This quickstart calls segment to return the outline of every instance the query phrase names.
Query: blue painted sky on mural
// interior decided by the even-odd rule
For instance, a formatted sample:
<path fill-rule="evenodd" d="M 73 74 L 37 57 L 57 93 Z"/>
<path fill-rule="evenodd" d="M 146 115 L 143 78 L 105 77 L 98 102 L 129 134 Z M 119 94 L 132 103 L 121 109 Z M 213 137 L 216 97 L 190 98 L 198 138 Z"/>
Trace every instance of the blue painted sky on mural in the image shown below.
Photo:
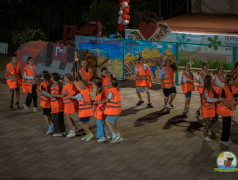
<path fill-rule="evenodd" d="M 100 38 L 82 37 L 78 36 L 76 39 L 78 48 L 82 50 L 82 49 L 86 49 L 90 51 L 104 53 L 104 54 L 106 53 L 108 58 L 111 59 L 122 59 L 122 41 L 120 40 L 106 39 Z"/>
<path fill-rule="evenodd" d="M 125 40 L 125 55 L 129 54 L 130 52 L 130 43 L 131 45 L 132 53 L 134 56 L 138 56 L 138 52 L 141 51 L 143 51 L 147 46 L 151 51 L 155 48 L 157 48 L 162 55 L 167 49 L 171 49 L 174 54 L 175 54 L 176 50 L 176 44 L 170 43 L 164 43 L 158 42 L 146 41 L 130 40 Z M 133 44 L 137 44 L 138 45 L 133 45 Z"/>

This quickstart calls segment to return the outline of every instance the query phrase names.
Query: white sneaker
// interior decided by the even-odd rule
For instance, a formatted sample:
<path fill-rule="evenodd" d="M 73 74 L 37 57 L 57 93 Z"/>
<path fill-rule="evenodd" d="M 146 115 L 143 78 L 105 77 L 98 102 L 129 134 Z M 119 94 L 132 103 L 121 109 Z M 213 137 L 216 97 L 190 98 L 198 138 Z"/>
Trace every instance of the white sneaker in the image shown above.
<path fill-rule="evenodd" d="M 169 104 L 168 108 L 171 109 L 175 108 L 174 107 L 173 104 Z"/>
<path fill-rule="evenodd" d="M 37 112 L 38 111 L 37 107 L 33 107 L 33 112 Z"/>
<path fill-rule="evenodd" d="M 56 137 L 62 137 L 63 135 L 63 133 L 54 133 L 53 136 Z"/>
<path fill-rule="evenodd" d="M 208 137 L 204 137 L 204 140 L 207 142 L 211 142 L 211 141 L 210 137 L 206 136 Z"/>
<path fill-rule="evenodd" d="M 87 138 L 85 140 L 86 142 L 91 140 L 94 136 L 93 133 L 89 133 L 87 136 Z"/>
<path fill-rule="evenodd" d="M 69 138 L 74 137 L 76 135 L 75 130 L 70 130 L 66 137 Z"/>
<path fill-rule="evenodd" d="M 112 138 L 110 142 L 111 143 L 115 143 L 117 141 L 117 137 L 119 136 L 116 136 L 112 137 Z"/>
<path fill-rule="evenodd" d="M 25 104 L 23 104 L 24 110 L 28 110 L 29 109 L 27 105 Z"/>
<path fill-rule="evenodd" d="M 121 135 L 120 138 L 116 141 L 118 142 L 122 141 L 124 139 Z"/>
<path fill-rule="evenodd" d="M 231 143 L 220 140 L 220 143 L 227 146 Z"/>
<path fill-rule="evenodd" d="M 97 142 L 103 142 L 107 139 L 104 137 L 102 137 L 98 139 Z"/>
<path fill-rule="evenodd" d="M 110 139 L 112 137 L 109 135 L 108 134 L 107 139 Z"/>

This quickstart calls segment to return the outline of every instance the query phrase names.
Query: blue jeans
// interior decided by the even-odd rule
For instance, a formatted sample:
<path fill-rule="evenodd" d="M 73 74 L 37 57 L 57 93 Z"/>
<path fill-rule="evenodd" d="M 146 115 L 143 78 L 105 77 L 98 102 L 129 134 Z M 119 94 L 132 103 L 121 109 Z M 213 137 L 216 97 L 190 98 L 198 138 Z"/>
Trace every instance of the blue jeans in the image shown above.
<path fill-rule="evenodd" d="M 105 120 L 97 120 L 99 119 L 96 120 L 97 126 L 97 135 L 96 136 L 97 138 L 106 137 L 108 136 L 108 130 L 106 125 Z"/>

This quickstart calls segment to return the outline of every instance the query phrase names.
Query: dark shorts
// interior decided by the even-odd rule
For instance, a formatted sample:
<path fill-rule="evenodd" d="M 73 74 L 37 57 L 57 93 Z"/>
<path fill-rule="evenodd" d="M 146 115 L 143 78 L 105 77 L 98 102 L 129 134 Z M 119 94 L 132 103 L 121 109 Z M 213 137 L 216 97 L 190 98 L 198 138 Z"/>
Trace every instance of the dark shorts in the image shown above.
<path fill-rule="evenodd" d="M 171 95 L 172 94 L 176 94 L 176 88 L 174 87 L 170 88 L 167 89 L 165 88 L 164 87 L 163 92 L 165 97 L 167 97 Z"/>
<path fill-rule="evenodd" d="M 238 97 L 238 94 L 233 94 L 233 97 L 236 98 Z"/>
<path fill-rule="evenodd" d="M 191 91 L 186 93 L 185 92 L 185 97 L 188 98 L 190 98 L 192 93 Z"/>
<path fill-rule="evenodd" d="M 51 108 L 43 108 L 43 115 L 51 115 Z"/>
<path fill-rule="evenodd" d="M 79 119 L 80 122 L 84 122 L 85 123 L 89 122 L 90 118 L 91 117 L 83 117 Z"/>
<path fill-rule="evenodd" d="M 21 90 L 20 89 L 20 87 L 18 87 L 14 89 L 10 89 L 10 92 L 14 92 L 14 90 L 17 91 Z"/>

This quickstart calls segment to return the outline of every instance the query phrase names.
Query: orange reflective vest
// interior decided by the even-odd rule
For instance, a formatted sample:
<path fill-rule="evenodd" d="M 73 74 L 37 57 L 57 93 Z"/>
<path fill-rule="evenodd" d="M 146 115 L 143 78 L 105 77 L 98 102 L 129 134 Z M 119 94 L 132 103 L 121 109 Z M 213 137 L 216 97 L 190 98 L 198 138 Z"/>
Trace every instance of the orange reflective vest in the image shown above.
<path fill-rule="evenodd" d="M 211 118 L 215 117 L 216 112 L 215 107 L 215 103 L 211 102 L 208 102 L 206 98 L 205 99 L 205 95 L 203 92 L 202 96 L 202 100 L 201 111 L 202 116 L 204 119 Z M 207 95 L 211 98 L 214 98 L 215 96 L 214 92 L 210 89 L 205 89 L 205 91 L 209 94 Z"/>
<path fill-rule="evenodd" d="M 222 93 L 222 88 L 224 87 L 220 87 L 217 83 L 216 85 L 216 81 L 217 77 L 220 81 L 220 82 L 224 83 L 225 81 L 225 77 L 223 74 L 220 78 L 217 74 L 214 80 L 214 84 L 213 88 L 216 94 L 220 95 L 221 91 Z"/>
<path fill-rule="evenodd" d="M 22 82 L 21 66 L 21 63 L 19 62 L 18 61 L 15 69 L 12 64 L 13 63 L 8 63 L 6 67 L 5 76 L 6 74 L 6 81 L 10 89 L 14 89 L 21 86 Z M 17 81 L 15 81 L 8 76 L 7 72 L 7 68 L 9 70 L 9 74 L 17 79 Z"/>
<path fill-rule="evenodd" d="M 53 97 L 52 99 L 51 97 L 51 112 L 54 113 L 58 113 L 64 111 L 64 104 L 62 98 L 57 98 Z M 61 95 L 62 93 L 63 92 L 59 90 L 59 88 L 58 84 L 53 84 L 51 87 L 51 92 L 52 94 Z"/>
<path fill-rule="evenodd" d="M 200 81 L 200 80 L 199 78 L 199 83 L 197 89 L 197 90 L 199 94 L 203 94 L 204 83 L 203 85 Z M 208 73 L 210 72 L 204 73 L 203 71 L 199 71 L 201 72 L 199 73 L 203 80 L 204 81 L 205 80 L 205 76 L 210 74 Z"/>
<path fill-rule="evenodd" d="M 78 117 L 89 117 L 93 116 L 93 108 L 92 104 L 86 105 L 84 104 L 87 103 L 91 103 L 91 99 L 90 94 L 88 89 L 87 88 L 83 90 L 79 93 L 82 95 L 83 101 L 82 103 L 81 99 L 78 103 Z"/>
<path fill-rule="evenodd" d="M 220 102 L 218 106 L 217 114 L 218 114 L 223 117 L 226 117 L 233 116 L 233 110 L 231 109 L 222 102 Z M 234 101 L 234 98 L 232 92 L 229 88 L 228 86 L 224 86 L 223 89 L 225 92 L 226 97 L 225 101 L 229 104 L 233 105 Z"/>
<path fill-rule="evenodd" d="M 107 115 L 113 116 L 118 115 L 120 114 L 122 110 L 121 105 L 120 90 L 119 92 L 118 88 L 113 87 L 109 89 L 108 94 L 111 92 L 113 95 L 113 99 L 109 99 L 111 100 L 107 103 L 106 102 L 105 108 L 105 112 L 103 112 Z"/>
<path fill-rule="evenodd" d="M 105 109 L 104 104 L 100 103 L 96 104 L 98 105 L 94 105 L 95 112 L 94 113 L 94 117 L 99 120 L 104 120 L 106 117 L 105 113 L 104 115 L 104 111 Z M 99 101 L 103 101 L 105 99 L 104 94 L 103 92 L 100 93 L 95 96 L 95 102 Z"/>
<path fill-rule="evenodd" d="M 80 80 L 79 75 L 84 77 L 85 82 L 86 81 L 90 81 L 92 79 L 93 73 L 92 69 L 88 68 L 88 72 L 83 69 L 85 68 L 81 68 L 78 72 L 78 80 L 79 78 Z M 93 84 L 92 84 L 88 82 L 87 87 L 91 93 L 93 90 Z"/>
<path fill-rule="evenodd" d="M 232 73 L 232 77 L 236 72 L 236 79 L 234 81 L 234 85 L 232 86 L 232 90 L 233 94 L 238 94 L 238 70 L 234 69 L 236 70 L 232 71 L 231 75 Z"/>
<path fill-rule="evenodd" d="M 151 86 L 152 86 L 150 73 L 151 73 L 149 66 L 148 66 L 146 70 L 144 70 L 144 68 L 140 65 L 142 64 L 137 64 L 136 66 L 138 70 L 139 77 L 136 77 L 136 87 L 147 87 L 151 88 Z M 147 80 L 141 79 L 143 78 L 147 78 Z"/>
<path fill-rule="evenodd" d="M 194 82 L 186 82 L 186 84 L 183 80 L 183 76 L 186 76 L 187 80 L 193 80 L 193 76 L 190 72 L 189 74 L 189 76 L 187 72 L 183 72 L 182 76 L 181 81 L 182 90 L 184 94 L 195 90 Z"/>
<path fill-rule="evenodd" d="M 105 97 L 106 95 L 107 97 L 108 90 L 109 90 L 111 86 L 110 85 L 110 78 L 108 74 L 107 76 L 103 77 L 102 75 L 101 77 L 102 81 L 102 85 Z"/>
<path fill-rule="evenodd" d="M 171 67 L 172 72 L 165 66 L 163 67 L 166 73 L 166 76 L 162 78 L 163 87 L 166 88 L 170 88 L 174 86 L 175 86 L 174 71 Z"/>
<path fill-rule="evenodd" d="M 51 106 L 51 100 L 50 98 L 43 95 L 39 96 L 41 97 L 41 99 L 40 103 L 41 107 L 46 108 L 50 108 Z M 50 90 L 50 88 L 52 84 L 51 80 L 49 83 L 49 81 L 45 81 L 41 83 L 40 86 L 39 90 L 42 92 L 44 90 L 49 93 L 51 93 Z"/>
<path fill-rule="evenodd" d="M 72 99 L 68 96 L 66 96 L 63 98 L 64 108 L 64 113 L 67 115 L 77 112 L 78 108 L 78 105 L 77 100 Z M 63 93 L 66 90 L 69 95 L 74 96 L 77 94 L 77 90 L 74 84 L 75 83 L 67 83 L 69 84 L 65 85 L 62 91 Z"/>
<path fill-rule="evenodd" d="M 28 65 L 24 68 L 23 73 L 22 88 L 22 92 L 25 93 L 32 93 L 32 88 L 33 84 L 36 84 L 37 86 L 36 73 L 36 65 L 33 65 L 34 70 L 34 74 L 33 76 L 32 71 L 31 69 Z M 31 79 L 29 80 L 24 77 L 25 71 L 26 73 L 26 75 L 31 77 L 34 76 L 34 79 Z"/>

